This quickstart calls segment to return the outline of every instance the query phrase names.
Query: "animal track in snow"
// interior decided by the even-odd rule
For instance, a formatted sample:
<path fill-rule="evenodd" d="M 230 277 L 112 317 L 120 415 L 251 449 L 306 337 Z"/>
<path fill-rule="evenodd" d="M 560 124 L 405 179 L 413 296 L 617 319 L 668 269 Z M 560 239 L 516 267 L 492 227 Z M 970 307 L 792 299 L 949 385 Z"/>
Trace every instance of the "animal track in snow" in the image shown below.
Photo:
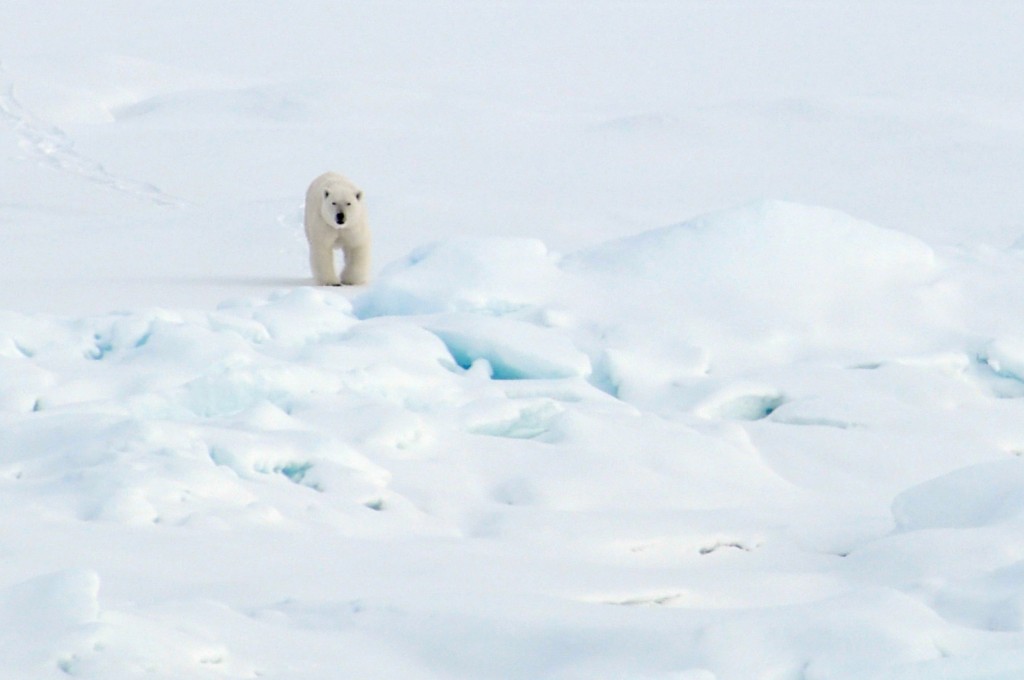
<path fill-rule="evenodd" d="M 31 152 L 44 163 L 59 171 L 74 175 L 117 192 L 165 206 L 180 207 L 186 205 L 184 200 L 167 194 L 151 184 L 117 176 L 108 171 L 101 163 L 86 156 L 75 149 L 74 141 L 60 128 L 43 120 L 22 105 L 15 94 L 15 87 L 7 75 L 6 70 L 0 60 L 0 120 L 6 121 L 18 136 L 21 146 Z"/>

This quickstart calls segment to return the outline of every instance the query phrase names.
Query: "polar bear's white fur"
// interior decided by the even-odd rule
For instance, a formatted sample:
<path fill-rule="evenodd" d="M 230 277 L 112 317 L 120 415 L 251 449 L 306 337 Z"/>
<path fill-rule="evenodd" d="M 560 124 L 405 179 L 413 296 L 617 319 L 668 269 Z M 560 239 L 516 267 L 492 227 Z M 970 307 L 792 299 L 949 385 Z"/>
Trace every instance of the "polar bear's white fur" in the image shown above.
<path fill-rule="evenodd" d="M 322 285 L 361 284 L 368 281 L 370 272 L 371 234 L 368 224 L 363 192 L 344 176 L 333 172 L 328 172 L 314 179 L 307 191 L 305 205 L 305 232 L 309 243 L 311 269 L 316 282 Z M 343 251 L 344 267 L 339 278 L 334 259 L 334 250 L 339 248 Z"/>

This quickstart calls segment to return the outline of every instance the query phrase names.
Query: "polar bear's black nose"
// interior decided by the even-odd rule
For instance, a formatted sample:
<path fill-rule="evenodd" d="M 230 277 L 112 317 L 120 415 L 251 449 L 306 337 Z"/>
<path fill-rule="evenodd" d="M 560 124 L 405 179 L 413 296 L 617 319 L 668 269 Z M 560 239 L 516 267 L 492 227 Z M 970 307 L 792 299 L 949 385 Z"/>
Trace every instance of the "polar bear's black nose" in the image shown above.
<path fill-rule="evenodd" d="M 336 215 L 336 223 L 339 225 L 343 225 L 345 222 L 345 216 L 343 212 L 338 212 Z"/>

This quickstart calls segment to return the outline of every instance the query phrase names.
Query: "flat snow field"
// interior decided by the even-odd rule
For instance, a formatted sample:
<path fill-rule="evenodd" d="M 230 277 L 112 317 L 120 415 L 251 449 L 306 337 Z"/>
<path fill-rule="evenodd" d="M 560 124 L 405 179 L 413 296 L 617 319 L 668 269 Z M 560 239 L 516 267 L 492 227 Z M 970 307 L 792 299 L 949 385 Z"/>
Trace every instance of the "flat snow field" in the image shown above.
<path fill-rule="evenodd" d="M 0 21 L 0 680 L 118 679 L 409 680 L 1018 680 L 1024 677 L 1024 197 L 1024 4 L 1017 2 L 516 2 L 163 2 L 9 2 Z M 313 287 L 301 221 L 305 186 L 326 169 L 344 172 L 365 190 L 375 239 L 374 280 L 364 287 Z"/>

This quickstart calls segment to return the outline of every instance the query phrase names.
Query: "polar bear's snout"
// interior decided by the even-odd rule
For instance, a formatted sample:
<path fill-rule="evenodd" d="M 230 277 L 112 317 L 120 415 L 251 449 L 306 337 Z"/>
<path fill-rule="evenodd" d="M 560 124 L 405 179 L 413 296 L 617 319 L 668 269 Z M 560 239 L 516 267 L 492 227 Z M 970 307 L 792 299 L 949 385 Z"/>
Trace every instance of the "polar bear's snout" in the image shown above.
<path fill-rule="evenodd" d="M 354 196 L 347 196 L 337 193 L 332 194 L 325 191 L 323 203 L 323 217 L 326 222 L 336 228 L 343 227 L 354 220 L 358 220 L 358 216 L 352 212 L 359 209 L 354 205 L 359 199 L 360 192 L 356 192 Z"/>

